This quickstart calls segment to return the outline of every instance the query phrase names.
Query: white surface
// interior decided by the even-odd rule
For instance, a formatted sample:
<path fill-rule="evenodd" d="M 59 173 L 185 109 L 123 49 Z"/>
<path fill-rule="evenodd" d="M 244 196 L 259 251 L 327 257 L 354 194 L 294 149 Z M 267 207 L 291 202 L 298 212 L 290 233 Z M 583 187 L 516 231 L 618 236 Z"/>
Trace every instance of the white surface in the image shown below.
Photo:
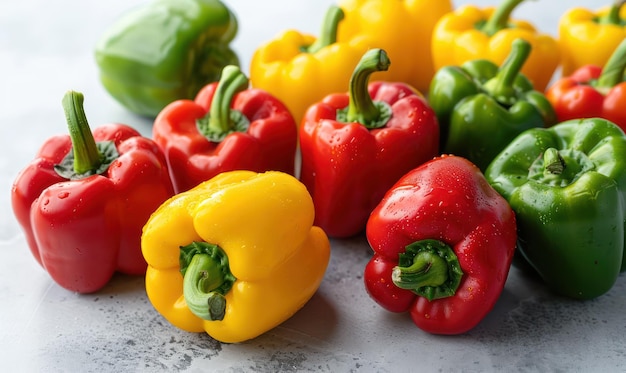
<path fill-rule="evenodd" d="M 626 278 L 622 275 L 611 292 L 595 300 L 583 302 L 562 299 L 548 293 L 541 284 L 513 269 L 496 307 L 480 325 L 466 335 L 447 337 L 428 335 L 414 326 L 407 315 L 388 314 L 369 299 L 362 284 L 362 271 L 371 254 L 364 237 L 332 242 L 332 259 L 322 286 L 310 302 L 290 320 L 262 336 L 243 344 L 220 345 L 205 334 L 188 334 L 169 325 L 152 307 L 145 296 L 142 278 L 118 276 L 101 292 L 91 295 L 76 295 L 57 286 L 32 258 L 10 208 L 9 189 L 18 171 L 25 166 L 45 139 L 66 129 L 60 101 L 66 89 L 84 92 L 87 115 L 92 126 L 108 122 L 124 122 L 149 135 L 150 123 L 125 111 L 107 95 L 99 83 L 92 53 L 95 41 L 107 26 L 124 11 L 145 1 L 20 0 L 0 2 L 0 190 L 0 305 L 0 366 L 7 372 L 100 372 L 219 371 L 223 372 L 298 371 L 358 372 L 459 371 L 600 371 L 609 372 L 626 370 Z M 241 28 L 234 44 L 245 68 L 255 47 L 288 27 L 315 33 L 330 1 L 231 0 L 226 3 L 237 13 Z M 513 17 L 532 19 L 541 30 L 555 35 L 557 18 L 567 8 L 577 5 L 597 8 L 599 1 L 567 1 L 542 0 L 523 3 Z M 455 5 L 467 4 L 492 5 L 498 1 L 457 1 Z"/>

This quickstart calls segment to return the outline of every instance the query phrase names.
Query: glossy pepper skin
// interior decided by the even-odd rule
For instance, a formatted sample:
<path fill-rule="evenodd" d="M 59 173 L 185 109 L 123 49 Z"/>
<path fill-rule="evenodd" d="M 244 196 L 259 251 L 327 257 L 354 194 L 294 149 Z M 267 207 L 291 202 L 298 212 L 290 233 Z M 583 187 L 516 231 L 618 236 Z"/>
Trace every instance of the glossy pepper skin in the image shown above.
<path fill-rule="evenodd" d="M 452 2 L 448 0 L 433 1 L 425 0 L 401 0 L 397 1 L 377 0 L 341 0 L 337 3 L 344 11 L 346 15 L 339 28 L 338 41 L 343 42 L 364 38 L 369 48 L 380 48 L 386 51 L 393 61 L 393 65 L 386 71 L 373 74 L 373 80 L 407 83 L 422 92 L 426 92 L 435 70 L 432 60 L 431 49 L 431 40 L 434 27 L 438 20 L 446 14 L 452 11 Z"/>
<path fill-rule="evenodd" d="M 537 91 L 543 91 L 550 81 L 560 61 L 560 56 L 557 41 L 552 36 L 538 32 L 532 24 L 524 20 L 510 19 L 511 12 L 524 0 L 503 0 L 497 8 L 491 7 L 481 8 L 470 5 L 462 6 L 443 16 L 438 22 L 433 30 L 432 51 L 434 66 L 436 71 L 447 65 L 458 66 L 467 61 L 478 59 L 487 59 L 499 65 L 503 62 L 510 52 L 511 45 L 514 40 L 520 38 L 525 40 L 531 44 L 532 51 L 522 69 L 522 73 L 527 76 Z"/>
<path fill-rule="evenodd" d="M 413 321 L 420 329 L 433 334 L 460 334 L 471 330 L 490 312 L 503 290 L 515 251 L 516 235 L 515 215 L 505 200 L 488 183 L 478 168 L 465 158 L 443 154 L 407 173 L 388 192 L 369 218 L 366 233 L 368 241 L 375 254 L 365 267 L 364 278 L 366 289 L 374 301 L 390 312 L 409 312 Z"/>
<path fill-rule="evenodd" d="M 248 78 L 235 66 L 230 65 L 225 67 L 220 81 L 207 85 L 199 92 L 194 101 L 188 100 L 178 100 L 170 104 L 161 111 L 155 120 L 153 127 L 153 138 L 163 151 L 166 157 L 176 192 L 188 190 L 222 172 L 242 169 L 260 172 L 272 170 L 294 174 L 295 158 L 298 139 L 296 123 L 287 108 L 276 98 L 263 90 L 248 88 Z"/>
<path fill-rule="evenodd" d="M 80 293 L 93 293 L 104 287 L 116 272 L 134 275 L 144 275 L 147 266 L 140 249 L 141 230 L 151 213 L 164 201 L 173 195 L 173 190 L 163 155 L 156 144 L 130 127 L 120 124 L 107 124 L 97 127 L 92 135 L 83 110 L 83 95 L 76 92 L 69 92 L 63 99 L 70 135 L 59 135 L 51 138 L 42 145 L 35 158 L 17 177 L 11 191 L 13 212 L 24 231 L 33 256 L 57 284 L 68 290 Z"/>
<path fill-rule="evenodd" d="M 605 66 L 613 52 L 626 36 L 626 9 L 623 5 L 625 0 L 613 1 L 612 6 L 606 6 L 597 10 L 593 10 L 581 7 L 574 7 L 563 14 L 559 21 L 558 30 L 558 40 L 561 52 L 561 58 L 562 76 L 570 76 L 578 69 L 588 65 Z"/>
<path fill-rule="evenodd" d="M 316 224 L 323 228 L 330 237 L 346 237 L 355 235 L 363 231 L 369 214 L 386 192 L 403 174 L 438 154 L 439 130 L 436 116 L 419 92 L 404 83 L 374 82 L 368 85 L 368 78 L 372 72 L 387 68 L 390 62 L 385 52 L 380 49 L 372 49 L 365 53 L 353 73 L 348 93 L 331 94 L 308 110 L 300 129 L 300 142 L 302 163 L 300 177 L 313 197 L 316 213 Z"/>
<path fill-rule="evenodd" d="M 518 226 L 518 250 L 556 294 L 578 299 L 588 299 L 600 296 L 612 287 L 621 270 L 625 269 L 624 251 L 626 184 L 626 136 L 616 125 L 603 119 L 595 118 L 562 122 L 548 129 L 532 129 L 524 132 L 517 138 L 494 160 L 485 173 L 487 180 L 509 203 L 516 213 Z"/>
<path fill-rule="evenodd" d="M 358 40 L 337 41 L 337 30 L 344 17 L 343 11 L 338 6 L 331 6 L 328 10 L 318 37 L 291 29 L 284 31 L 271 40 L 258 47 L 253 54 L 250 67 L 250 80 L 253 87 L 265 90 L 279 99 L 287 106 L 298 124 L 309 107 L 329 94 L 344 91 L 349 82 L 351 72 L 368 47 Z"/>
<path fill-rule="evenodd" d="M 233 171 L 222 173 L 190 190 L 179 194 L 164 203 L 152 216 L 144 228 L 142 239 L 143 253 L 149 265 L 146 277 L 146 291 L 151 302 L 157 311 L 176 327 L 192 332 L 205 332 L 218 341 L 229 343 L 241 342 L 258 336 L 280 324 L 305 305 L 317 290 L 323 278 L 330 256 L 330 246 L 328 238 L 321 228 L 312 226 L 314 215 L 313 203 L 305 187 L 294 176 L 274 171 L 259 174 L 249 171 Z"/>
<path fill-rule="evenodd" d="M 123 15 L 104 32 L 95 48 L 95 58 L 99 69 L 101 82 L 110 95 L 129 110 L 137 114 L 153 118 L 168 104 L 176 100 L 193 98 L 202 87 L 217 80 L 224 65 L 239 65 L 238 55 L 228 46 L 237 34 L 238 24 L 235 15 L 219 0 L 154 0 Z"/>
<path fill-rule="evenodd" d="M 550 103 L 542 93 L 534 89 L 532 84 L 520 71 L 530 53 L 530 44 L 522 39 L 516 39 L 511 48 L 511 52 L 502 65 L 498 66 L 490 61 L 482 59 L 469 61 L 459 66 L 446 66 L 437 71 L 431 83 L 428 97 L 429 103 L 437 115 L 441 130 L 441 140 L 442 152 L 462 156 L 473 162 L 483 171 L 498 153 L 523 131 L 531 128 L 548 126 L 556 123 L 556 116 Z"/>
<path fill-rule="evenodd" d="M 546 96 L 553 106 L 559 121 L 574 119 L 600 117 L 611 121 L 626 131 L 626 81 L 623 76 L 626 71 L 626 38 L 624 38 L 603 67 L 595 65 L 582 66 L 569 76 L 564 76 L 547 89 Z"/>

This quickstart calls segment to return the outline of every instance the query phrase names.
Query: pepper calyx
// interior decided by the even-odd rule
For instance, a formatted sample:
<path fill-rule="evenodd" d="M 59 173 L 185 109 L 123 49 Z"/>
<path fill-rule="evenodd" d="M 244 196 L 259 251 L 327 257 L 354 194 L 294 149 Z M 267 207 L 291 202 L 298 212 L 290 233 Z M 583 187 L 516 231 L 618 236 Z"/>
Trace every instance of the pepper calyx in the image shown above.
<path fill-rule="evenodd" d="M 528 179 L 551 186 L 560 187 L 564 187 L 569 185 L 575 181 L 583 174 L 595 169 L 595 165 L 586 154 L 578 150 L 572 149 L 565 149 L 547 148 L 530 166 L 528 175 Z"/>
<path fill-rule="evenodd" d="M 93 175 L 105 173 L 113 161 L 119 157 L 115 143 L 111 141 L 96 142 L 89 126 L 84 109 L 84 97 L 82 93 L 74 91 L 68 91 L 64 96 L 62 100 L 62 104 L 65 114 L 70 137 L 72 144 L 72 148 L 59 164 L 54 165 L 54 170 L 62 177 L 72 180 L 78 180 Z"/>
<path fill-rule="evenodd" d="M 185 301 L 191 312 L 203 320 L 222 321 L 225 315 L 226 303 L 225 295 L 232 287 L 237 278 L 230 272 L 227 254 L 219 246 L 204 242 L 194 242 L 180 248 L 180 271 L 183 277 L 183 293 Z"/>
<path fill-rule="evenodd" d="M 414 242 L 407 246 L 404 252 L 400 254 L 398 264 L 392 271 L 392 280 L 397 287 L 410 290 L 416 294 L 425 297 L 430 301 L 455 295 L 464 274 L 456 255 L 450 246 L 441 241 L 432 239 L 427 239 Z"/>
<path fill-rule="evenodd" d="M 249 85 L 249 78 L 235 65 L 228 65 L 223 68 L 221 76 L 211 102 L 211 107 L 207 116 L 200 118 L 195 122 L 198 129 L 209 141 L 216 142 L 220 142 L 231 133 L 236 132 L 246 132 L 250 123 L 247 117 L 240 111 L 231 108 L 232 102 L 236 94 L 245 90 Z"/>

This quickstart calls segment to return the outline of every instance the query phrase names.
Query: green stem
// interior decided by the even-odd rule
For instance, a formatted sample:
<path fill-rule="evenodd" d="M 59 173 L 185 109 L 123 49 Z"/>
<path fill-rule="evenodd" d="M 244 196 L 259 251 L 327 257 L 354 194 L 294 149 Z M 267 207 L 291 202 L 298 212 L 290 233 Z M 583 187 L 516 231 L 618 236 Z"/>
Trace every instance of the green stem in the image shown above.
<path fill-rule="evenodd" d="M 386 103 L 382 101 L 373 101 L 368 90 L 368 84 L 370 76 L 376 72 L 389 70 L 390 61 L 385 51 L 381 49 L 371 49 L 366 51 L 354 70 L 349 83 L 349 104 L 347 108 L 338 110 L 337 115 L 337 120 L 345 123 L 357 122 L 370 129 L 382 127 L 388 122 L 392 115 L 391 107 Z"/>
<path fill-rule="evenodd" d="M 335 5 L 331 5 L 326 13 L 323 23 L 320 35 L 314 43 L 307 47 L 302 47 L 302 52 L 307 53 L 315 53 L 325 47 L 336 43 L 339 23 L 344 19 L 344 11 L 339 7 Z"/>
<path fill-rule="evenodd" d="M 207 320 L 221 320 L 225 317 L 226 301 L 225 294 L 231 289 L 236 279 L 230 272 L 227 255 L 219 246 L 201 242 L 195 242 L 181 248 L 180 259 L 180 270 L 183 277 L 183 294 L 190 311 L 200 318 Z"/>
<path fill-rule="evenodd" d="M 618 0 L 613 3 L 608 13 L 604 15 L 597 18 L 597 23 L 601 24 L 605 24 L 622 25 L 622 21 L 620 15 L 621 8 L 626 2 L 626 0 Z"/>
<path fill-rule="evenodd" d="M 448 278 L 448 270 L 445 260 L 434 253 L 425 251 L 419 253 L 414 257 L 413 262 L 409 267 L 395 267 L 393 271 L 393 280 L 395 285 L 400 288 L 407 289 L 415 289 L 426 286 L 441 286 Z"/>
<path fill-rule="evenodd" d="M 612 88 L 623 81 L 623 77 L 626 69 L 626 39 L 624 39 L 617 47 L 608 60 L 602 70 L 602 72 L 594 87 L 600 90 L 608 90 Z"/>
<path fill-rule="evenodd" d="M 565 166 L 564 160 L 560 155 L 558 150 L 554 148 L 549 148 L 545 150 L 543 155 L 544 173 L 555 175 L 559 175 L 563 173 Z"/>
<path fill-rule="evenodd" d="M 514 83 L 520 73 L 523 66 L 531 52 L 531 47 L 530 43 L 522 39 L 515 39 L 511 46 L 511 51 L 499 69 L 497 74 L 483 85 L 483 89 L 499 102 L 506 105 L 513 105 L 517 100 L 517 93 L 514 87 Z"/>
<path fill-rule="evenodd" d="M 73 155 L 73 169 L 76 174 L 84 174 L 97 169 L 103 164 L 103 158 L 97 147 L 96 143 L 88 123 L 83 106 L 84 98 L 83 94 L 75 91 L 68 91 L 64 96 L 62 100 L 62 105 L 64 110 L 72 144 Z"/>
<path fill-rule="evenodd" d="M 463 273 L 458 260 L 453 250 L 446 244 L 437 240 L 423 240 L 412 243 L 405 248 L 405 252 L 399 255 L 399 262 L 392 272 L 392 280 L 397 287 L 409 290 L 430 300 L 448 297 L 454 295 L 460 283 Z"/>
<path fill-rule="evenodd" d="M 223 68 L 222 73 L 212 100 L 210 110 L 208 116 L 197 120 L 197 126 L 200 132 L 211 141 L 216 142 L 220 142 L 230 133 L 239 131 L 244 133 L 249 125 L 248 119 L 239 111 L 231 108 L 232 102 L 236 94 L 248 88 L 249 81 L 246 75 L 242 72 L 238 66 L 232 65 L 228 65 Z"/>
<path fill-rule="evenodd" d="M 508 24 L 510 16 L 513 11 L 518 5 L 525 0 L 503 0 L 500 4 L 495 10 L 494 12 L 481 29 L 481 31 L 490 36 L 501 30 L 506 28 Z"/>

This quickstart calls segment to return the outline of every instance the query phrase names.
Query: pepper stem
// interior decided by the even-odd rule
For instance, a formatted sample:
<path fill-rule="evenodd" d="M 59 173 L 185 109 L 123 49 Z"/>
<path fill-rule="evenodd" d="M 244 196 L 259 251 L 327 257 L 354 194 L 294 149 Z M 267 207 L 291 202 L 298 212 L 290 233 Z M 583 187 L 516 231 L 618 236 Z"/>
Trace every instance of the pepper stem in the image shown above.
<path fill-rule="evenodd" d="M 518 38 L 513 41 L 511 47 L 511 51 L 499 69 L 497 74 L 483 85 L 483 89 L 499 102 L 505 105 L 513 105 L 517 100 L 517 93 L 514 87 L 514 82 L 518 76 L 531 51 L 531 47 L 530 43 L 523 39 Z"/>
<path fill-rule="evenodd" d="M 371 49 L 366 51 L 357 65 L 351 77 L 349 84 L 349 107 L 337 111 L 337 120 L 345 123 L 357 122 L 370 129 L 383 127 L 387 123 L 391 117 L 392 113 L 391 107 L 386 103 L 382 101 L 373 101 L 369 94 L 368 87 L 368 82 L 371 75 L 376 72 L 389 70 L 390 62 L 387 53 L 381 49 Z"/>
<path fill-rule="evenodd" d="M 84 97 L 82 93 L 72 91 L 68 91 L 64 96 L 62 100 L 62 104 L 65 114 L 71 140 L 73 153 L 73 169 L 76 174 L 84 174 L 90 171 L 98 169 L 102 165 L 103 159 L 102 155 L 99 151 L 87 120 L 83 105 Z"/>
<path fill-rule="evenodd" d="M 617 47 L 610 57 L 603 68 L 600 76 L 594 86 L 598 90 L 602 91 L 603 89 L 608 90 L 615 86 L 623 81 L 623 77 L 626 69 L 626 39 L 624 39 Z"/>
<path fill-rule="evenodd" d="M 180 270 L 183 277 L 183 294 L 187 305 L 192 313 L 205 320 L 223 320 L 226 308 L 226 300 L 225 295 L 232 287 L 236 279 L 230 271 L 227 254 L 219 246 L 203 242 L 195 242 L 181 248 L 180 257 Z"/>
<path fill-rule="evenodd" d="M 344 19 L 344 11 L 339 7 L 335 5 L 331 5 L 327 11 L 324 19 L 320 35 L 314 43 L 307 47 L 302 47 L 302 52 L 307 53 L 315 53 L 325 47 L 336 43 L 339 23 Z"/>
<path fill-rule="evenodd" d="M 564 160 L 560 155 L 558 150 L 554 148 L 549 148 L 544 151 L 543 157 L 544 167 L 544 173 L 552 174 L 555 175 L 559 175 L 563 173 L 565 166 Z"/>
<path fill-rule="evenodd" d="M 209 141 L 216 142 L 220 142 L 228 135 L 233 132 L 245 132 L 249 125 L 249 121 L 244 114 L 237 110 L 231 108 L 232 102 L 236 94 L 248 88 L 249 80 L 239 67 L 234 65 L 228 65 L 223 68 L 222 73 L 212 100 L 209 115 L 197 120 L 197 128 Z"/>
<path fill-rule="evenodd" d="M 463 273 L 457 257 L 452 249 L 446 244 L 437 240 L 428 239 L 412 243 L 405 248 L 405 252 L 399 255 L 399 262 L 392 272 L 392 280 L 397 287 L 409 290 L 428 299 L 429 301 L 454 295 L 460 283 Z"/>
<path fill-rule="evenodd" d="M 489 36 L 493 36 L 497 32 L 501 30 L 506 28 L 508 24 L 510 16 L 513 11 L 518 5 L 525 0 L 503 0 L 500 4 L 482 27 L 480 30 Z"/>
<path fill-rule="evenodd" d="M 626 0 L 616 0 L 613 4 L 609 10 L 606 14 L 597 18 L 597 23 L 601 24 L 605 24 L 622 25 L 620 14 L 621 8 L 626 2 Z"/>

